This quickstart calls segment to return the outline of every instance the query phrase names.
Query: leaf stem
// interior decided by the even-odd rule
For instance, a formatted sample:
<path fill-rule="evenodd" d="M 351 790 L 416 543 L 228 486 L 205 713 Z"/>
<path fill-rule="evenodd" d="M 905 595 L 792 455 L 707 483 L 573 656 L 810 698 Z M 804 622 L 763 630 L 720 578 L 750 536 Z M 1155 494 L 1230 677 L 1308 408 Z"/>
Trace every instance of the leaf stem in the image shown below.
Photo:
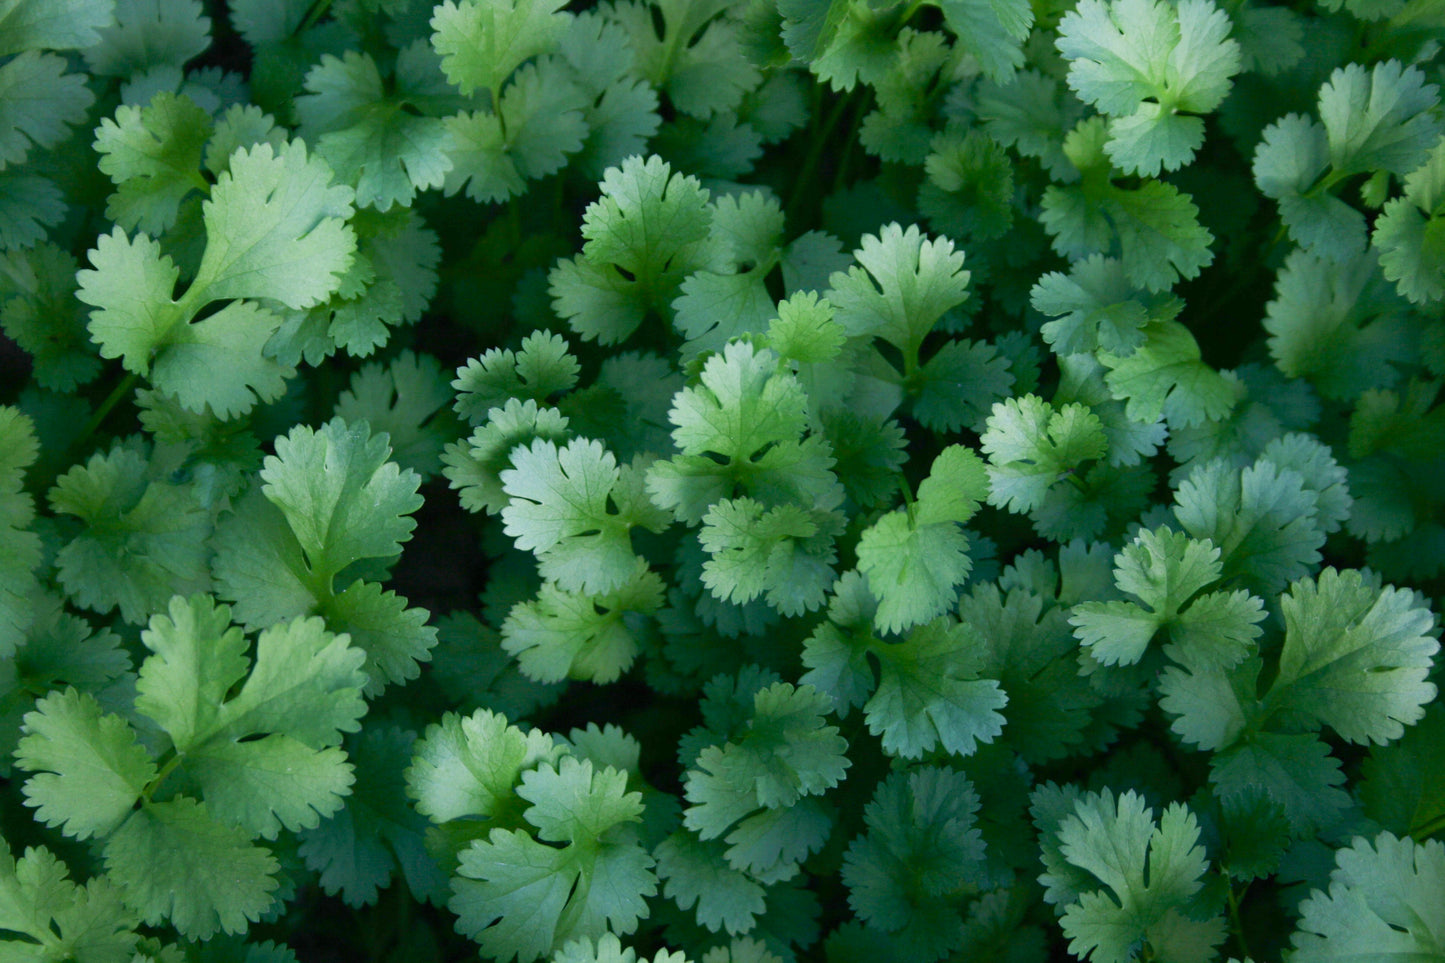
<path fill-rule="evenodd" d="M 116 385 L 102 402 L 82 428 L 72 444 L 78 446 L 84 443 L 96 431 L 120 400 L 133 390 L 140 376 L 130 371 Z"/>
<path fill-rule="evenodd" d="M 157 774 L 142 790 L 141 799 L 149 803 L 154 793 L 169 776 L 182 762 L 181 754 L 172 750 L 172 754 L 160 769 Z"/>
<path fill-rule="evenodd" d="M 298 27 L 294 34 L 300 34 L 315 25 L 329 10 L 332 0 L 316 0 L 305 18 Z"/>
<path fill-rule="evenodd" d="M 1247 882 L 1244 887 L 1237 895 L 1231 882 L 1227 887 L 1227 900 L 1231 927 L 1242 959 L 1249 959 L 1251 955 L 1245 936 L 1242 922 L 1239 911 L 1240 904 L 1249 887 Z"/>
<path fill-rule="evenodd" d="M 1422 825 L 1411 829 L 1409 834 L 1416 842 L 1422 842 L 1445 829 L 1445 813 L 1426 822 Z"/>
<path fill-rule="evenodd" d="M 839 96 L 820 126 L 810 132 L 811 141 L 783 211 L 795 210 L 801 195 L 813 184 L 824 149 L 830 144 L 832 131 L 836 128 L 849 103 L 853 98 L 849 96 Z"/>

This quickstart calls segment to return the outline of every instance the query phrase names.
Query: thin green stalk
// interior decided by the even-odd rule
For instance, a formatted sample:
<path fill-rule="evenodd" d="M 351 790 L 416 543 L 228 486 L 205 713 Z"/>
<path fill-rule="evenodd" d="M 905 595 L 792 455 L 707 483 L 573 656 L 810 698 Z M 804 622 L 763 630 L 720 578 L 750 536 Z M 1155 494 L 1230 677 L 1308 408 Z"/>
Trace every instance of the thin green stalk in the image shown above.
<path fill-rule="evenodd" d="M 809 148 L 787 199 L 784 210 L 788 211 L 795 210 L 801 196 L 812 184 L 816 177 L 817 169 L 821 161 L 823 151 L 830 143 L 832 134 L 852 97 L 840 96 L 836 101 L 821 124 L 815 130 L 811 131 Z"/>
<path fill-rule="evenodd" d="M 133 391 L 139 377 L 136 373 L 127 373 L 106 397 L 83 427 L 73 443 L 76 447 L 83 444 L 99 427 L 117 404 L 125 397 Z"/>
<path fill-rule="evenodd" d="M 1231 928 L 1242 959 L 1247 959 L 1251 957 L 1250 951 L 1245 936 L 1239 909 L 1243 897 L 1250 885 L 1246 885 L 1237 895 L 1232 884 L 1227 887 L 1227 900 Z"/>
<path fill-rule="evenodd" d="M 305 18 L 296 30 L 297 34 L 302 33 L 316 24 L 328 11 L 331 5 L 332 0 L 317 0 Z"/>

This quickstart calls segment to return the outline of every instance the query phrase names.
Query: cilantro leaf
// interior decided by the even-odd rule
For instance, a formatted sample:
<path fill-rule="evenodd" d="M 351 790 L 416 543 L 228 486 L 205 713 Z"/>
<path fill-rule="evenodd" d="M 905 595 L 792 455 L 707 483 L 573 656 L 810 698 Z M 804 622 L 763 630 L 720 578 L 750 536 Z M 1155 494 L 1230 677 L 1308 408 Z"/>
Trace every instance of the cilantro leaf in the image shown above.
<path fill-rule="evenodd" d="M 502 94 L 495 113 L 466 112 L 447 118 L 444 134 L 449 140 L 449 170 L 445 182 L 446 193 L 453 194 L 465 184 L 468 196 L 483 202 L 497 202 L 525 192 L 525 181 L 551 175 L 566 165 L 567 157 L 581 149 L 587 131 L 583 113 L 587 100 L 558 63 L 550 59 L 524 66 Z"/>
<path fill-rule="evenodd" d="M 1440 644 L 1431 634 L 1435 618 L 1410 590 L 1373 585 L 1359 571 L 1326 568 L 1317 579 L 1297 581 L 1280 601 L 1287 629 L 1278 674 L 1265 700 L 1279 711 L 1310 725 L 1328 725 L 1349 742 L 1382 744 L 1401 737 L 1404 725 L 1416 723 L 1438 690 L 1426 679 Z"/>
<path fill-rule="evenodd" d="M 1387 203 L 1375 224 L 1371 242 L 1380 252 L 1380 263 L 1385 277 L 1396 283 L 1401 294 L 1418 305 L 1445 298 L 1445 220 L 1438 211 L 1445 192 L 1445 138 L 1441 138 L 1422 165 L 1404 177 L 1404 195 Z"/>
<path fill-rule="evenodd" d="M 114 0 L 6 0 L 0 7 L 0 47 L 0 57 L 32 49 L 82 49 L 97 43 L 100 29 L 110 24 L 114 15 Z"/>
<path fill-rule="evenodd" d="M 353 214 L 353 190 L 332 183 L 332 173 L 325 163 L 308 155 L 304 144 L 292 142 L 276 150 L 267 143 L 236 151 L 212 188 L 210 198 L 203 206 L 208 242 L 187 299 L 196 298 L 192 291 L 204 291 L 209 300 L 250 297 L 272 299 L 292 308 L 304 308 L 324 300 L 339 287 L 339 277 L 351 261 L 356 245 L 354 232 L 343 222 Z"/>
<path fill-rule="evenodd" d="M 1206 960 L 1211 957 L 1210 948 L 1221 942 L 1227 933 L 1223 918 L 1216 916 L 1198 917 L 1190 901 L 1201 888 L 1209 865 L 1199 841 L 1199 825 L 1193 813 L 1179 803 L 1168 806 L 1157 823 L 1141 797 L 1130 790 L 1117 797 L 1107 790 L 1080 798 L 1057 828 L 1059 854 L 1086 887 L 1064 907 L 1061 923 L 1072 953 L 1099 963 L 1129 963 L 1142 944 L 1171 958 Z M 1051 879 L 1047 870 L 1041 881 Z"/>
<path fill-rule="evenodd" d="M 429 728 L 415 747 L 412 761 L 406 772 L 407 789 L 421 813 L 438 823 L 470 817 L 506 822 L 509 816 L 519 816 L 522 803 L 516 791 L 522 773 L 544 762 L 555 762 L 561 752 L 550 737 L 539 730 L 524 731 L 510 724 L 504 716 L 482 709 L 464 717 L 451 712 Z"/>
<path fill-rule="evenodd" d="M 734 935 L 749 932 L 766 907 L 764 886 L 728 864 L 725 845 L 719 840 L 702 841 L 682 831 L 672 834 L 658 846 L 655 852 L 658 876 L 664 881 L 663 894 L 684 910 L 696 908 L 696 920 L 713 933 L 722 930 Z"/>
<path fill-rule="evenodd" d="M 1383 832 L 1372 840 L 1357 836 L 1349 846 L 1337 851 L 1327 893 L 1315 890 L 1301 903 L 1299 926 L 1292 937 L 1293 959 L 1308 963 L 1354 955 L 1380 957 L 1434 954 L 1445 926 L 1440 909 L 1443 897 L 1441 879 L 1445 871 L 1445 845 L 1436 839 L 1420 843 Z"/>
<path fill-rule="evenodd" d="M 27 530 L 34 518 L 34 505 L 30 495 L 24 491 L 24 470 L 34 462 L 38 454 L 38 445 L 32 422 L 13 407 L 0 407 L 0 450 L 6 453 L 0 457 L 0 655 L 13 654 L 31 617 L 31 600 L 39 589 L 33 573 L 41 559 L 42 547 L 37 535 Z"/>
<path fill-rule="evenodd" d="M 935 959 L 959 947 L 964 933 L 952 895 L 958 881 L 980 873 L 985 844 L 975 824 L 980 801 L 972 783 L 962 773 L 942 767 L 926 767 L 893 773 L 883 780 L 863 813 L 868 832 L 854 840 L 843 857 L 842 879 L 849 890 L 849 905 L 871 927 L 895 934 L 921 959 Z"/>
<path fill-rule="evenodd" d="M 540 3 L 511 0 L 446 0 L 434 9 L 431 16 L 432 44 L 441 59 L 441 68 L 447 79 L 466 96 L 483 89 L 491 94 L 494 108 L 503 82 L 525 61 L 553 49 L 568 24 L 569 15 L 561 12 L 562 0 L 546 0 Z"/>
<path fill-rule="evenodd" d="M 391 84 L 386 85 L 375 61 L 366 54 L 347 50 L 340 59 L 326 55 L 305 77 L 306 94 L 296 99 L 295 107 L 303 134 L 341 179 L 356 186 L 356 204 L 387 212 L 394 205 L 408 206 L 420 190 L 441 187 L 453 161 L 447 152 L 452 143 L 444 119 L 426 114 L 447 107 L 451 93 L 433 62 L 428 63 L 429 49 L 419 42 L 400 52 Z"/>
<path fill-rule="evenodd" d="M 365 421 L 352 425 L 335 418 L 318 430 L 300 426 L 276 442 L 276 454 L 267 457 L 261 472 L 264 495 L 283 512 L 315 575 L 328 581 L 347 566 L 363 558 L 388 558 L 399 553 L 416 524 L 409 516 L 421 506 L 418 476 L 389 461 L 390 448 L 387 435 L 373 436 Z"/>
<path fill-rule="evenodd" d="M 1262 602 L 1245 592 L 1202 592 L 1221 579 L 1220 551 L 1207 541 L 1199 541 L 1165 528 L 1143 531 L 1115 557 L 1115 582 L 1120 591 L 1140 601 L 1086 602 L 1076 607 L 1070 620 L 1080 641 L 1098 661 L 1108 665 L 1138 662 L 1152 638 L 1167 628 L 1170 640 L 1165 650 L 1174 660 L 1194 664 L 1203 659 L 1229 668 L 1243 659 L 1260 632 L 1257 623 L 1265 617 Z"/>
<path fill-rule="evenodd" d="M 1155 176 L 1161 168 L 1174 171 L 1190 161 L 1203 141 L 1203 121 L 1189 114 L 1205 114 L 1217 108 L 1230 89 L 1230 79 L 1240 68 L 1240 45 L 1228 38 L 1230 19 L 1209 0 L 1183 0 L 1177 8 L 1151 0 L 1084 0 L 1060 21 L 1057 48 L 1070 63 L 1068 84 L 1085 101 L 1111 117 L 1106 151 L 1114 164 L 1127 173 Z"/>
<path fill-rule="evenodd" d="M 84 309 L 75 296 L 77 262 L 69 253 L 46 241 L 30 249 L 0 254 L 0 329 L 30 355 L 34 378 L 41 386 L 66 393 L 93 380 L 99 374 L 101 363 L 87 329 Z"/>
<path fill-rule="evenodd" d="M 35 808 L 38 819 L 78 839 L 108 835 L 125 820 L 158 770 L 142 745 L 126 721 L 103 710 L 93 697 L 70 688 L 52 693 L 36 702 L 35 709 L 25 716 L 24 733 L 16 749 L 17 765 L 34 773 L 24 784 L 26 804 Z"/>
<path fill-rule="evenodd" d="M 551 953 L 573 938 L 597 938 L 610 929 L 629 934 L 647 912 L 645 898 L 656 894 L 654 862 L 637 840 L 631 825 L 640 819 L 643 809 L 640 794 L 626 791 L 626 775 L 608 767 L 598 770 L 589 762 L 566 756 L 555 766 L 547 764 L 525 773 L 518 794 L 533 804 L 524 814 L 543 842 L 522 831 L 496 829 L 463 851 L 449 907 L 458 914 L 458 929 L 480 943 L 485 953 L 503 960 L 534 960 Z"/>
<path fill-rule="evenodd" d="M 54 147 L 68 135 L 70 128 L 83 120 L 95 99 L 81 75 L 66 72 L 67 62 L 60 56 L 27 50 L 0 66 L 0 170 L 24 162 L 32 149 Z"/>
<path fill-rule="evenodd" d="M 161 67 L 183 68 L 185 64 L 205 52 L 211 45 L 210 19 L 206 17 L 200 0 L 116 0 L 115 21 L 101 30 L 100 42 L 84 50 L 85 58 L 92 71 L 105 76 L 126 77 Z"/>
<path fill-rule="evenodd" d="M 1329 260 L 1301 249 L 1290 253 L 1275 280 L 1275 298 L 1267 303 L 1264 325 L 1270 336 L 1267 345 L 1278 369 L 1288 377 L 1307 379 L 1325 398 L 1350 399 L 1369 389 L 1389 387 L 1394 379 L 1392 365 L 1409 361 L 1412 351 L 1409 333 L 1410 307 L 1380 275 L 1376 253 L 1362 250 L 1356 255 Z"/>
<path fill-rule="evenodd" d="M 134 931 L 137 920 L 125 906 L 113 884 L 104 877 L 94 877 L 82 888 L 69 880 L 66 865 L 43 847 L 29 847 L 17 861 L 4 841 L 0 839 L 0 928 L 29 938 L 29 942 L 7 938 L 3 950 L 17 959 L 33 958 L 72 959 L 83 961 L 119 961 L 132 959 L 139 936 Z"/>
<path fill-rule="evenodd" d="M 183 935 L 202 940 L 217 932 L 240 933 L 271 906 L 275 898 L 277 861 L 266 849 L 252 844 L 246 831 L 217 822 L 203 804 L 184 796 L 149 804 L 133 813 L 105 844 L 106 868 L 128 903 L 146 923 L 154 925 L 168 919 Z"/>
<path fill-rule="evenodd" d="M 137 625 L 165 605 L 172 595 L 207 590 L 210 586 L 206 541 L 210 533 L 210 517 L 191 486 L 151 478 L 151 465 L 134 450 L 118 447 L 107 454 L 97 454 L 84 464 L 75 466 L 59 478 L 48 496 L 53 511 L 79 517 L 85 525 L 60 551 L 56 559 L 59 581 L 79 604 L 103 614 L 118 607 L 122 618 Z"/>
<path fill-rule="evenodd" d="M 1003 81 L 1024 63 L 1023 44 L 1027 39 L 1034 22 L 1034 12 L 1031 6 L 1016 0 L 939 0 L 938 5 L 943 14 L 945 24 L 955 35 L 959 44 L 969 53 L 977 58 L 985 76 L 992 80 Z"/>
<path fill-rule="evenodd" d="M 989 743 L 1000 733 L 1005 719 L 999 712 L 1008 702 L 995 680 L 977 678 L 979 655 L 974 648 L 971 628 L 942 618 L 914 628 L 902 641 L 877 645 L 870 650 L 882 663 L 877 689 L 863 708 L 870 732 L 880 736 L 886 753 L 914 760 L 938 747 L 963 757 L 973 754 L 979 743 Z"/>
<path fill-rule="evenodd" d="M 1066 609 L 1060 606 L 1046 608 L 1043 597 L 1018 587 L 1004 593 L 999 585 L 982 584 L 963 597 L 959 606 L 959 620 L 970 629 L 982 651 L 975 661 L 979 677 L 996 681 L 1007 700 L 1000 710 L 1004 718 L 1002 740 L 1029 762 L 1053 760 L 1068 754 L 1087 739 L 1087 727 L 1103 697 L 1078 670 L 1078 645 L 1069 629 Z"/>
<path fill-rule="evenodd" d="M 515 604 L 502 625 L 502 647 L 517 658 L 523 673 L 538 682 L 557 682 L 570 677 L 602 683 L 614 681 L 631 666 L 639 651 L 643 627 L 638 619 L 655 614 L 664 600 L 664 583 L 640 558 L 635 560 L 624 581 L 611 591 L 596 595 L 565 591 L 553 582 L 544 582 L 536 598 Z"/>
<path fill-rule="evenodd" d="M 741 491 L 765 505 L 787 503 L 828 508 L 836 503 L 839 493 L 827 444 L 817 435 L 802 436 L 808 429 L 806 392 L 796 376 L 780 369 L 774 353 L 739 342 L 708 358 L 699 376 L 700 383 L 677 393 L 669 416 L 674 426 L 673 438 L 681 453 L 652 464 L 647 473 L 647 489 L 654 503 L 690 525 L 700 522 L 710 506 Z"/>
<path fill-rule="evenodd" d="M 1211 232 L 1199 224 L 1199 211 L 1190 196 L 1169 183 L 1147 179 L 1132 187 L 1115 184 L 1111 164 L 1106 154 L 1107 129 L 1103 117 L 1084 120 L 1066 136 L 1062 151 L 1081 176 L 1080 183 L 1051 184 L 1043 193 L 1040 221 L 1051 236 L 1055 251 L 1073 259 L 1098 254 L 1120 257 L 1128 281 L 1151 291 L 1163 291 L 1181 278 L 1192 278 L 1213 261 Z"/>
<path fill-rule="evenodd" d="M 711 557 L 703 565 L 702 582 L 718 598 L 741 605 L 765 594 L 767 601 L 785 615 L 798 615 L 822 605 L 827 589 L 834 581 L 832 538 L 820 532 L 818 522 L 802 509 L 787 504 L 768 509 L 750 498 L 724 500 L 714 504 L 704 517 L 698 540 Z"/>
<path fill-rule="evenodd" d="M 552 958 L 552 963 L 688 963 L 684 953 L 659 949 L 649 962 L 646 957 L 638 957 L 635 949 L 623 947 L 615 935 L 607 933 L 595 940 L 580 938 L 567 943 Z"/>
<path fill-rule="evenodd" d="M 669 99 L 675 110 L 702 119 L 735 108 L 744 95 L 758 85 L 761 75 L 740 47 L 740 31 L 727 0 L 624 0 L 613 7 L 613 15 L 628 31 L 635 53 L 638 72 Z"/>
<path fill-rule="evenodd" d="M 510 502 L 500 511 L 505 531 L 522 550 L 536 553 L 541 574 L 564 591 L 597 594 L 613 593 L 634 577 L 634 555 L 629 532 L 638 524 L 658 532 L 665 523 L 642 495 L 643 475 L 633 466 L 618 467 L 616 458 L 598 442 L 576 438 L 560 449 L 551 441 L 536 438 L 529 447 L 517 446 L 510 455 L 512 467 L 500 473 L 499 479 Z"/>
<path fill-rule="evenodd" d="M 1038 280 L 1030 294 L 1030 301 L 1035 310 L 1058 318 L 1044 324 L 1041 334 L 1059 356 L 1101 350 L 1119 358 L 1127 357 L 1144 344 L 1149 323 L 1173 320 L 1183 307 L 1182 302 L 1172 295 L 1140 292 L 1125 278 L 1121 261 L 1096 255 L 1072 263 L 1067 275 L 1052 271 Z"/>
<path fill-rule="evenodd" d="M 172 228 L 179 217 L 181 204 L 193 190 L 208 194 L 211 187 L 200 174 L 203 149 L 212 132 L 211 117 L 188 97 L 161 91 L 143 108 L 121 104 L 113 118 L 104 118 L 96 132 L 95 149 L 102 155 L 98 166 L 118 187 L 107 204 L 107 214 L 123 228 L 155 235 Z"/>
<path fill-rule="evenodd" d="M 165 730 L 201 790 L 212 816 L 266 838 L 274 838 L 283 827 L 292 830 L 309 828 L 338 809 L 353 780 L 351 769 L 337 745 L 343 731 L 355 730 L 363 713 L 361 655 L 345 638 L 326 633 L 319 619 L 295 620 L 262 631 L 257 639 L 254 663 L 248 665 L 242 631 L 230 625 L 230 611 L 203 597 L 173 600 L 167 614 L 154 616 L 141 639 L 154 654 L 143 663 L 137 683 L 136 707 Z M 242 683 L 232 698 L 224 698 L 235 684 Z"/>
<path fill-rule="evenodd" d="M 554 309 L 584 338 L 606 344 L 624 341 L 649 314 L 666 316 L 685 276 L 709 264 L 708 232 L 711 219 L 707 203 L 709 194 L 696 179 L 675 172 L 658 156 L 632 157 L 605 173 L 600 185 L 602 196 L 588 207 L 582 224 L 583 250 L 579 257 L 558 262 L 548 277 Z"/>
<path fill-rule="evenodd" d="M 1051 489 L 1085 462 L 1102 458 L 1106 450 L 1106 442 L 1099 419 L 1082 404 L 1070 404 L 1057 409 L 1033 394 L 995 404 L 979 445 L 989 458 L 988 475 L 990 486 L 988 497 L 990 504 L 1017 512 L 1032 511 L 1042 506 Z"/>
<path fill-rule="evenodd" d="M 368 692 L 375 693 L 389 683 L 413 678 L 435 641 L 435 628 L 426 625 L 428 612 L 407 607 L 406 599 L 362 579 L 345 582 L 343 572 L 357 562 L 395 557 L 415 525 L 408 515 L 421 505 L 418 475 L 387 460 L 390 450 L 385 435 L 373 437 L 365 421 L 352 425 L 335 418 L 317 431 L 301 425 L 276 442 L 277 454 L 266 458 L 260 476 L 261 482 L 217 528 L 215 578 L 221 595 L 237 603 L 237 617 L 250 628 L 263 628 L 291 615 L 322 614 L 331 630 L 348 633 L 367 656 Z"/>
<path fill-rule="evenodd" d="M 746 839 L 749 819 L 760 810 L 787 810 L 806 797 L 823 793 L 842 780 L 850 762 L 843 754 L 847 744 L 836 727 L 824 724 L 823 716 L 831 700 L 810 686 L 796 687 L 779 681 L 754 692 L 752 720 L 740 741 L 704 747 L 686 776 L 684 824 L 706 841 L 728 834 L 727 841 L 736 844 Z"/>
<path fill-rule="evenodd" d="M 1175 497 L 1175 515 L 1184 531 L 1196 539 L 1207 539 L 1220 549 L 1224 578 L 1240 577 L 1257 594 L 1268 597 L 1308 571 L 1320 559 L 1319 550 L 1324 544 L 1324 528 L 1317 515 L 1319 496 L 1298 472 L 1262 457 L 1243 469 L 1236 469 L 1219 459 L 1197 467 L 1178 487 Z"/>

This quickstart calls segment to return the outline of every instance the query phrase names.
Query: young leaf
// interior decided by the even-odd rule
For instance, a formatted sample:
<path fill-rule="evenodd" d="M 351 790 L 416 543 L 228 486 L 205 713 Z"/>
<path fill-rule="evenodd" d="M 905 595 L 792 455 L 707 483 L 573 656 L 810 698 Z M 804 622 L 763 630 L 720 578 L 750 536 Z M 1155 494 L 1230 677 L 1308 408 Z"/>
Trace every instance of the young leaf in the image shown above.
<path fill-rule="evenodd" d="M 1069 86 L 1085 101 L 1111 117 L 1107 151 L 1114 164 L 1127 173 L 1155 176 L 1161 168 L 1173 171 L 1189 162 L 1203 141 L 1203 122 L 1193 115 L 1213 111 L 1225 97 L 1240 66 L 1240 45 L 1229 39 L 1230 21 L 1210 0 L 1183 0 L 1177 8 L 1151 0 L 1085 0 L 1060 21 L 1057 48 L 1070 63 Z"/>

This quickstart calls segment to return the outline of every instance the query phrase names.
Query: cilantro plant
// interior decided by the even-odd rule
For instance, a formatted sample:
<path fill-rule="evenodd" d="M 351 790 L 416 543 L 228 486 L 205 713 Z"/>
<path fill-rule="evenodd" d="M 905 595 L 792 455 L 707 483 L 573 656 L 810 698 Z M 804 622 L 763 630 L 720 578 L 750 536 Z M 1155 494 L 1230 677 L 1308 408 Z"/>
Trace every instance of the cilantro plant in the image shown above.
<path fill-rule="evenodd" d="M 0 0 L 0 959 L 84 963 L 490 960 L 505 963 L 1274 963 L 1445 958 L 1445 730 L 1438 620 L 1445 583 L 1445 15 L 1427 0 Z"/>

